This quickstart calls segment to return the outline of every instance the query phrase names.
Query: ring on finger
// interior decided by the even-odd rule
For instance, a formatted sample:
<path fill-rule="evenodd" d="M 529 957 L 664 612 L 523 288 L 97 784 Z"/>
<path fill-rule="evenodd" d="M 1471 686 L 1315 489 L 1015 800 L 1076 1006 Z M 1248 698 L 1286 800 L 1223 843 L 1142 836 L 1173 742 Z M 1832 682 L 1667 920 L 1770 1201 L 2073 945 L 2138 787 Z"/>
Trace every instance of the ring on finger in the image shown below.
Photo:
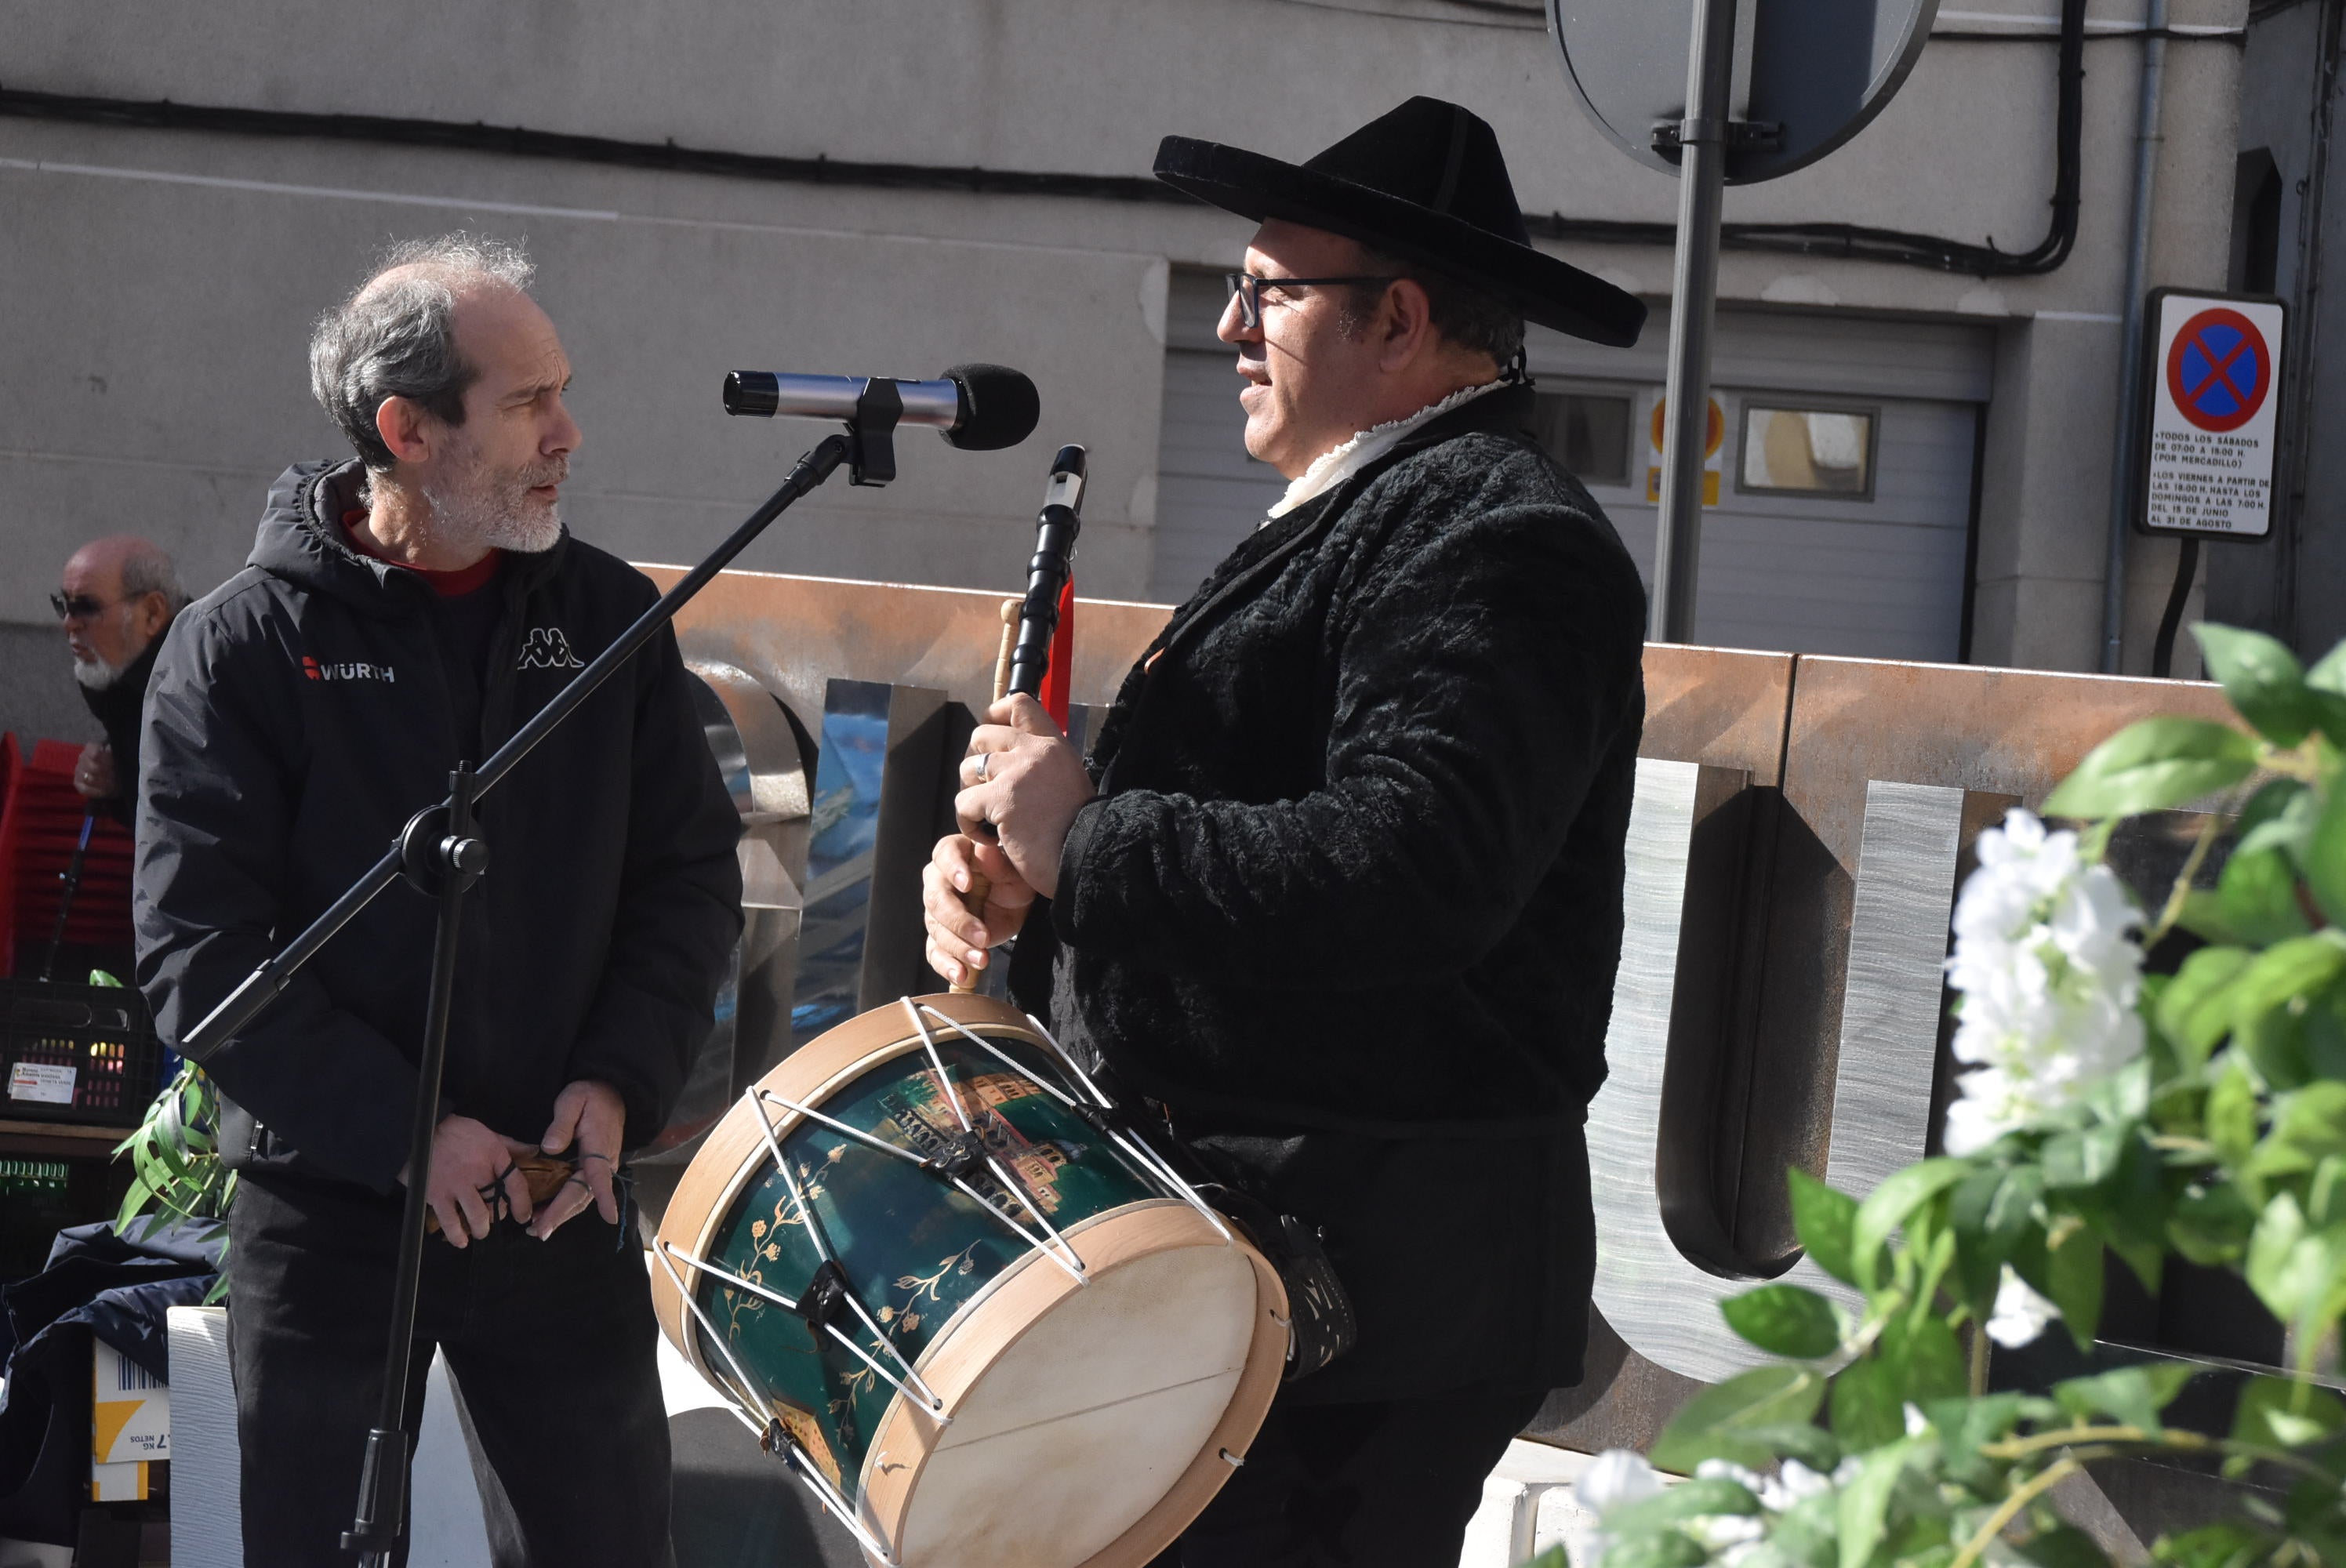
<path fill-rule="evenodd" d="M 983 752 L 979 754 L 976 779 L 978 782 L 983 783 L 988 779 L 992 752 Z"/>

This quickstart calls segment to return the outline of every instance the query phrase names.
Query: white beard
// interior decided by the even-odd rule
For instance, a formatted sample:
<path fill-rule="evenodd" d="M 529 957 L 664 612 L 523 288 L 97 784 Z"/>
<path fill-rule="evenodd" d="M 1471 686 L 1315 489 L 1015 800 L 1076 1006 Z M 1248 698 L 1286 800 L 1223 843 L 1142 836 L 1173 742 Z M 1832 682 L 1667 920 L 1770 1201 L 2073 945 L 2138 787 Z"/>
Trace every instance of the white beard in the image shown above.
<path fill-rule="evenodd" d="M 556 505 L 537 506 L 526 494 L 534 485 L 556 482 L 566 476 L 566 461 L 504 476 L 488 472 L 476 453 L 467 449 L 456 461 L 451 483 L 421 485 L 420 490 L 433 509 L 432 533 L 444 542 L 468 541 L 480 546 L 524 554 L 539 554 L 552 548 L 561 535 L 561 526 Z"/>
<path fill-rule="evenodd" d="M 109 689 L 121 678 L 125 667 L 113 665 L 95 657 L 86 660 L 76 658 L 74 666 L 74 675 L 79 685 L 87 690 L 100 692 Z"/>

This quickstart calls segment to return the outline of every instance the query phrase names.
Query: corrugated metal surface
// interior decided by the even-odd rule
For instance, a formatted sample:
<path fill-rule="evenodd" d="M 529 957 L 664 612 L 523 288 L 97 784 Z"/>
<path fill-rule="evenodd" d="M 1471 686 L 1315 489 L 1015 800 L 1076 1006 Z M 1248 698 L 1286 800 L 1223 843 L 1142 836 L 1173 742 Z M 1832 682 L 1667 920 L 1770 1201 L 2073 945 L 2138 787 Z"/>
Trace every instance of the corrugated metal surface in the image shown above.
<path fill-rule="evenodd" d="M 1988 330 L 1962 324 L 1829 315 L 1730 311 L 1721 315 L 1714 378 L 1726 417 L 1719 505 L 1704 517 L 1695 639 L 1716 646 L 1935 661 L 1959 657 L 1977 415 L 1990 392 L 1994 345 Z M 1212 337 L 1225 297 L 1219 276 L 1177 270 L 1171 283 L 1152 597 L 1178 603 L 1260 518 L 1283 488 L 1277 474 L 1244 454 L 1232 350 Z M 1799 406 L 1810 399 L 1876 416 L 1873 494 L 1864 498 L 1751 494 L 1738 488 L 1743 402 Z M 1637 349 L 1607 351 L 1535 328 L 1527 353 L 1544 391 L 1612 392 L 1633 400 L 1627 485 L 1591 486 L 1644 573 L 1651 567 L 1654 509 L 1645 497 L 1652 407 L 1662 382 L 1668 312 L 1658 309 Z"/>

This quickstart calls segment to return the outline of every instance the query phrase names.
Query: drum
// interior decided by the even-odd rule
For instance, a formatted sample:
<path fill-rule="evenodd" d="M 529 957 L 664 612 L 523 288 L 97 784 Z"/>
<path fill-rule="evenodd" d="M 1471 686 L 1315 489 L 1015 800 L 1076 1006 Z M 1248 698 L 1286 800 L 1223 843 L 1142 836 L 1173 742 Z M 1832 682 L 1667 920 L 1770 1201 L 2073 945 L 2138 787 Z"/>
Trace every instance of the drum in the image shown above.
<path fill-rule="evenodd" d="M 1145 1564 L 1191 1522 L 1243 1458 L 1277 1389 L 1287 1351 L 1287 1303 L 1273 1268 L 1168 1167 L 1035 1023 L 1002 1001 L 960 993 L 913 999 L 852 1018 L 796 1051 L 726 1113 L 678 1185 L 654 1247 L 654 1299 L 668 1339 L 888 1568 L 1066 1568 Z"/>

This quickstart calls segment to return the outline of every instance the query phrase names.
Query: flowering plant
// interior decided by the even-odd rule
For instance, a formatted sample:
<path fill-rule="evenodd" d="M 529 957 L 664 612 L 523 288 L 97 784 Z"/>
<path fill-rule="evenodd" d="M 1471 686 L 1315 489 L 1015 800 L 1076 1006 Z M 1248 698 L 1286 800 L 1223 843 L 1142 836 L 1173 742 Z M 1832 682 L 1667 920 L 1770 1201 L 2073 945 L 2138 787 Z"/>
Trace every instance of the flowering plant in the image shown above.
<path fill-rule="evenodd" d="M 1896 1172 L 1861 1200 L 1791 1171 L 1793 1220 L 1809 1257 L 1862 1298 L 1860 1311 L 1789 1281 L 1765 1284 L 1721 1304 L 1732 1329 L 1778 1359 L 1703 1390 L 1678 1413 L 1644 1458 L 1620 1451 L 1599 1457 L 1578 1490 L 1597 1518 L 1600 1568 L 1970 1568 L 1980 1563 L 2080 1568 L 2106 1561 L 2095 1541 L 2059 1514 L 2048 1493 L 2095 1460 L 2184 1455 L 2255 1482 L 2233 1514 L 2158 1540 L 2154 1554 L 2186 1568 L 2346 1562 L 2346 1401 L 2314 1380 L 2346 1311 L 2346 644 L 2308 670 L 2280 643 L 2251 632 L 2205 625 L 2197 635 L 2243 727 L 2168 717 L 2131 725 L 2096 748 L 2045 802 L 2045 814 L 2086 824 L 2057 830 L 2024 810 L 1985 833 L 1956 909 L 1949 981 L 1961 998 L 1953 1051 L 1963 1069 L 1942 1135 L 1943 1154 Z M 2147 1358 L 2033 1390 L 1988 1391 L 1989 1345 L 2025 1346 L 2059 1324 L 2083 1353 L 2094 1349 L 2109 1255 L 2155 1293 L 2170 1256 L 2239 1274 L 2288 1332 L 2289 1375 L 2250 1377 L 2220 1435 L 2163 1423 L 2161 1414 L 2205 1364 Z M 2103 857 L 2119 820 L 2214 798 L 2183 872 L 2158 910 L 2139 910 Z M 2172 976 L 2144 973 L 2143 952 L 2179 927 L 2202 940 Z M 2225 834 L 2230 850 L 2213 889 L 2193 885 Z"/>

